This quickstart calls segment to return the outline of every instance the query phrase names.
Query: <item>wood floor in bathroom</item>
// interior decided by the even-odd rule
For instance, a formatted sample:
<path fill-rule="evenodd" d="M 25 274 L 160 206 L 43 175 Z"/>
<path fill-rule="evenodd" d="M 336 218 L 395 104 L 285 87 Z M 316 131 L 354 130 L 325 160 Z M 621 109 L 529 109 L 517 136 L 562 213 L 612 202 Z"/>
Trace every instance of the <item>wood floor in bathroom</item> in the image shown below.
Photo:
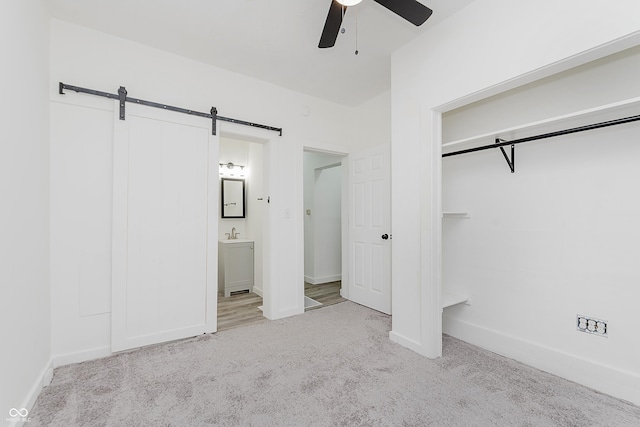
<path fill-rule="evenodd" d="M 218 297 L 218 331 L 220 331 L 262 322 L 269 321 L 262 315 L 262 311 L 257 308 L 263 304 L 261 297 L 253 293 L 244 292 L 225 297 L 220 293 Z M 340 295 L 341 281 L 327 283 L 316 285 L 305 283 L 305 295 L 323 304 L 322 305 L 304 310 L 306 311 L 317 309 L 345 301 Z"/>

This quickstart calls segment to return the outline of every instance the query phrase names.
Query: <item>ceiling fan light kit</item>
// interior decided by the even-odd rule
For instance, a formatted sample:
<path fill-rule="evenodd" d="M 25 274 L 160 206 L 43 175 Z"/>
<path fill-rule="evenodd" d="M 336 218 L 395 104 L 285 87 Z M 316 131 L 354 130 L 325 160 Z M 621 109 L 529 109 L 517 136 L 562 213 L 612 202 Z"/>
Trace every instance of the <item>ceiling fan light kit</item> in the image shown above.
<path fill-rule="evenodd" d="M 343 17 L 346 12 L 348 7 L 359 3 L 363 0 L 331 0 L 331 4 L 329 10 L 321 36 L 318 48 L 329 48 L 334 46 L 338 35 L 340 31 Z M 374 0 L 374 1 L 406 20 L 417 26 L 421 25 L 432 15 L 432 10 L 416 0 Z"/>

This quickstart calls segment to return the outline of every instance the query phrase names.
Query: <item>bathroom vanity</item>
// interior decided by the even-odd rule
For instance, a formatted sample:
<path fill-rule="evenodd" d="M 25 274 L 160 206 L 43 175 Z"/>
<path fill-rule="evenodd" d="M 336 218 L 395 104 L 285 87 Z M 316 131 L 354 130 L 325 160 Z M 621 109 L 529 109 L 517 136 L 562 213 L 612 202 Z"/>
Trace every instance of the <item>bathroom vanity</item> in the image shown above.
<path fill-rule="evenodd" d="M 233 292 L 247 290 L 253 293 L 254 277 L 254 242 L 246 239 L 230 239 L 219 241 L 218 267 L 218 289 L 227 297 Z"/>

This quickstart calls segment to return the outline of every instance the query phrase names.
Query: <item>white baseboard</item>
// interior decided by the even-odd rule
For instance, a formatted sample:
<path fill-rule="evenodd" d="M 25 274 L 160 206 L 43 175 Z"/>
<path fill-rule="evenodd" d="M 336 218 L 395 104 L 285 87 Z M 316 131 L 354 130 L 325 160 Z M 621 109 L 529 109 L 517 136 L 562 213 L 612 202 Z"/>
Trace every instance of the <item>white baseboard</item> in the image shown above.
<path fill-rule="evenodd" d="M 425 355 L 425 351 L 423 347 L 420 343 L 416 341 L 403 336 L 393 331 L 389 331 L 389 336 L 390 340 L 411 350 L 421 355 Z"/>
<path fill-rule="evenodd" d="M 320 284 L 333 282 L 341 280 L 341 274 L 336 275 L 319 277 L 316 277 L 304 276 L 305 282 L 309 283 L 310 284 Z"/>
<path fill-rule="evenodd" d="M 258 296 L 263 297 L 263 290 L 260 288 L 254 286 L 253 289 L 253 293 L 257 294 Z"/>
<path fill-rule="evenodd" d="M 19 409 L 25 408 L 30 412 L 34 404 L 43 388 L 48 386 L 52 382 L 54 368 L 68 364 L 81 362 L 111 355 L 110 347 L 104 347 L 88 351 L 55 356 L 51 357 L 42 369 L 36 380 L 30 389 L 24 400 L 22 405 Z M 28 418 L 26 422 L 21 419 L 9 420 L 8 425 L 14 427 L 25 426 L 29 423 Z"/>
<path fill-rule="evenodd" d="M 52 361 L 54 369 L 55 368 L 60 366 L 92 360 L 112 355 L 111 348 L 107 346 L 84 351 L 53 356 Z"/>
<path fill-rule="evenodd" d="M 575 382 L 609 395 L 626 400 L 636 405 L 640 405 L 640 376 L 617 368 L 599 363 L 516 337 L 444 316 L 443 321 L 443 332 L 469 343 L 536 368 Z"/>
<path fill-rule="evenodd" d="M 20 410 L 24 408 L 31 412 L 36 400 L 43 388 L 49 385 L 53 376 L 53 363 L 51 358 L 42 369 L 36 380 L 30 389 L 20 408 L 15 408 Z M 27 415 L 25 423 L 22 419 L 22 417 L 18 417 L 14 420 L 7 418 L 8 422 L 8 426 L 16 427 L 20 426 L 27 425 L 29 421 Z"/>
<path fill-rule="evenodd" d="M 304 313 L 304 306 L 297 308 L 291 308 L 283 310 L 278 311 L 280 312 L 274 313 L 270 313 L 273 315 L 270 317 L 265 314 L 264 311 L 263 312 L 266 318 L 270 320 L 275 320 L 293 316 L 296 315 Z"/>

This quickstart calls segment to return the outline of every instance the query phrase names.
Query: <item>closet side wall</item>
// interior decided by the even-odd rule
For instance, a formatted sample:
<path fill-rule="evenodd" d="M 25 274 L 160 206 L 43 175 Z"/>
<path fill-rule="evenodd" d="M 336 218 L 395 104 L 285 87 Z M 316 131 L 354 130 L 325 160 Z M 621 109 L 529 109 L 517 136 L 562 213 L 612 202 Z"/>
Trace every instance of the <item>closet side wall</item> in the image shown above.
<path fill-rule="evenodd" d="M 535 365 L 600 390 L 640 403 L 640 341 L 637 337 L 637 302 L 640 298 L 638 261 L 640 257 L 640 200 L 637 196 L 640 179 L 640 122 L 516 145 L 516 173 L 512 174 L 499 150 L 491 150 L 443 159 L 443 211 L 469 211 L 470 219 L 443 219 L 443 289 L 470 296 L 472 303 L 444 309 L 443 332 L 523 361 L 537 359 Z M 443 115 L 444 142 L 640 96 L 640 48 L 634 48 Z M 577 331 L 576 318 L 578 314 L 608 320 L 608 339 Z M 589 375 L 585 375 L 584 367 L 590 367 Z"/>

